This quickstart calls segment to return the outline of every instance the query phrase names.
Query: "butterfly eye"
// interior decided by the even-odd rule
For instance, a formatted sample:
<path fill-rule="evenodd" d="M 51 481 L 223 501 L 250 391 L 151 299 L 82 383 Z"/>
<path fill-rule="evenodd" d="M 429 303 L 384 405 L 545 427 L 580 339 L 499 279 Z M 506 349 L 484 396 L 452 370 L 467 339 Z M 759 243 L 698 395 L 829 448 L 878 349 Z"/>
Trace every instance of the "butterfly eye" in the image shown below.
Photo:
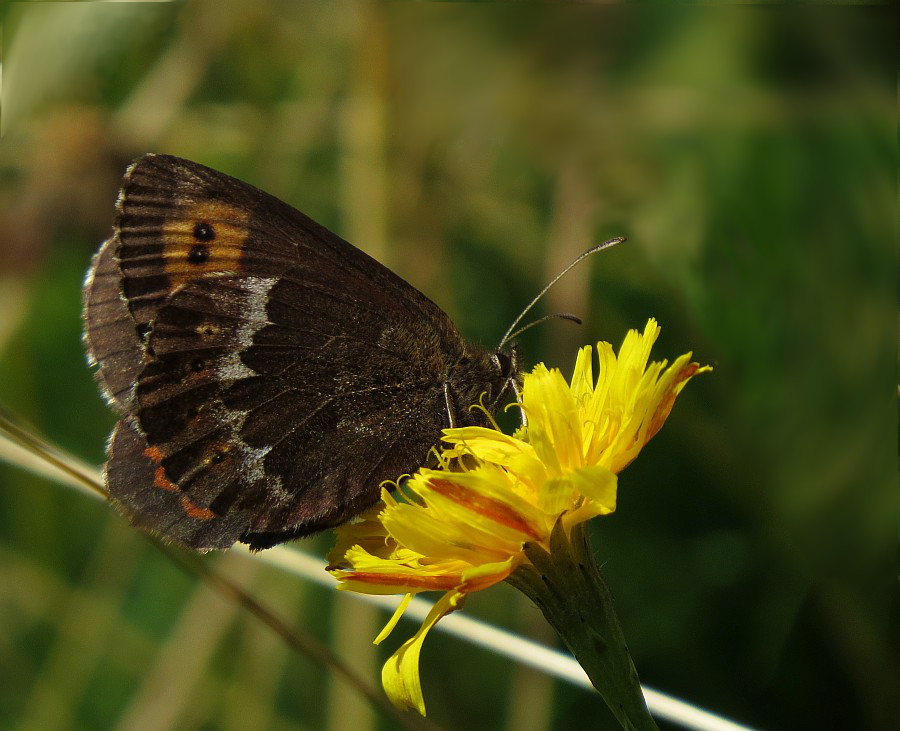
<path fill-rule="evenodd" d="M 141 341 L 145 341 L 152 330 L 152 326 L 148 323 L 141 323 L 136 326 L 136 330 L 137 334 Z"/>
<path fill-rule="evenodd" d="M 514 369 L 512 359 L 508 353 L 499 350 L 495 355 L 496 362 L 499 368 L 500 373 L 503 378 L 507 378 L 510 377 Z"/>
<path fill-rule="evenodd" d="M 204 370 L 206 366 L 206 360 L 202 358 L 196 358 L 190 362 L 189 367 L 192 372 L 196 373 Z"/>
<path fill-rule="evenodd" d="M 458 362 L 458 366 L 464 368 L 470 365 L 471 361 L 471 359 L 467 357 L 463 356 Z"/>

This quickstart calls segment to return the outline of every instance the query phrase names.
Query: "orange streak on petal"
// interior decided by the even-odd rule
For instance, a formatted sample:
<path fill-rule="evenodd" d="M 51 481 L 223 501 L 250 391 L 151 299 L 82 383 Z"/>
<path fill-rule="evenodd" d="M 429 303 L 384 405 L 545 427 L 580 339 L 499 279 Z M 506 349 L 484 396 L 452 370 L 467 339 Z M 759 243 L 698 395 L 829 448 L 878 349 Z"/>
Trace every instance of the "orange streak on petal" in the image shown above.
<path fill-rule="evenodd" d="M 653 415 L 650 420 L 649 426 L 645 442 L 650 440 L 661 428 L 671 411 L 676 398 L 679 385 L 688 380 L 698 371 L 700 367 L 698 363 L 689 363 L 676 375 L 667 391 L 655 410 Z"/>
<path fill-rule="evenodd" d="M 357 572 L 347 571 L 342 579 L 389 586 L 403 586 L 419 588 L 430 590 L 441 590 L 446 591 L 457 587 L 460 582 L 459 576 L 454 575 L 436 576 L 428 576 L 405 574 L 392 574 L 372 572 Z"/>
<path fill-rule="evenodd" d="M 485 589 L 506 579 L 512 571 L 511 569 L 500 574 L 479 577 L 465 582 L 457 587 L 461 591 L 467 593 L 471 593 Z"/>
<path fill-rule="evenodd" d="M 436 479 L 430 479 L 429 487 L 442 495 L 451 499 L 458 504 L 501 525 L 514 529 L 527 536 L 532 540 L 541 540 L 541 533 L 520 514 L 507 504 L 487 497 L 473 490 L 455 483 L 450 480 Z"/>

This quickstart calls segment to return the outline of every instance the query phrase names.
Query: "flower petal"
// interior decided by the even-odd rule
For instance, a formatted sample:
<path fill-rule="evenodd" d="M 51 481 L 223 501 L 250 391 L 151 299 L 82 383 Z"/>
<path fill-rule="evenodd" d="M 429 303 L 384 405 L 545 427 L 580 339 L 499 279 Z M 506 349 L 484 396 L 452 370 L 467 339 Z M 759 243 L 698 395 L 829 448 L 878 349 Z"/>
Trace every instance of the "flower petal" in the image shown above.
<path fill-rule="evenodd" d="M 388 622 L 378 635 L 373 641 L 373 644 L 378 645 L 388 637 L 409 605 L 413 597 L 413 594 L 406 594 L 399 604 L 397 608 Z"/>
<path fill-rule="evenodd" d="M 562 475 L 566 470 L 580 466 L 583 461 L 582 418 L 568 383 L 558 369 L 548 369 L 539 363 L 530 374 L 526 374 L 523 383 L 523 407 L 528 418 L 528 442 L 533 445 L 540 460 L 556 475 Z"/>
<path fill-rule="evenodd" d="M 428 632 L 440 618 L 457 609 L 465 595 L 460 592 L 451 591 L 444 595 L 432 608 L 422 625 L 413 637 L 405 642 L 388 660 L 382 668 L 382 684 L 389 699 L 399 710 L 414 709 L 424 716 L 425 706 L 421 686 L 419 670 L 419 661 L 422 644 Z"/>
<path fill-rule="evenodd" d="M 574 472 L 569 477 L 572 483 L 574 492 L 585 497 L 579 506 L 563 514 L 563 521 L 567 528 L 586 521 L 596 516 L 608 514 L 615 511 L 617 498 L 617 475 L 603 466 L 588 466 Z"/>

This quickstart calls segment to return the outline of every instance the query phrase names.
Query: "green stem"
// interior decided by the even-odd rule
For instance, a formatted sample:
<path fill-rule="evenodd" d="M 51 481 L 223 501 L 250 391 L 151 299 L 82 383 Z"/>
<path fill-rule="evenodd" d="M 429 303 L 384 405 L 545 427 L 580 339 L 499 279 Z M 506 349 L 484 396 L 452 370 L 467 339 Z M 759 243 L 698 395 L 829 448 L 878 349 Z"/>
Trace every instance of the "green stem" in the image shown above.
<path fill-rule="evenodd" d="M 559 521 L 551 534 L 549 552 L 538 543 L 525 544 L 524 552 L 529 562 L 524 563 L 506 580 L 533 600 L 588 675 L 591 681 L 624 729 L 640 731 L 656 731 L 657 727 L 647 708 L 636 672 L 614 609 L 613 597 L 594 559 L 583 523 L 573 527 L 569 536 Z"/>

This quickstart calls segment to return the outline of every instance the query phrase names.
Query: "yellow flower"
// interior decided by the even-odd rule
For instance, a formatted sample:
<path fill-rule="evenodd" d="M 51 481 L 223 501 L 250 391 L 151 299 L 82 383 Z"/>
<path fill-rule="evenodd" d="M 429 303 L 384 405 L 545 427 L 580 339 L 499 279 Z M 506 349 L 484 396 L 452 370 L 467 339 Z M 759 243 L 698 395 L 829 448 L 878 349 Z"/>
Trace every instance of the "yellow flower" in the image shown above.
<path fill-rule="evenodd" d="M 690 361 L 690 353 L 680 357 L 667 369 L 666 362 L 648 363 L 650 350 L 660 331 L 655 321 L 650 319 L 643 334 L 631 330 L 626 337 L 617 357 L 609 343 L 598 343 L 599 378 L 593 379 L 590 346 L 580 350 L 573 375 L 568 384 L 560 372 L 540 364 L 523 377 L 521 405 L 528 423 L 511 436 L 492 428 L 470 427 L 445 430 L 444 440 L 451 446 L 443 451 L 440 469 L 421 469 L 398 488 L 398 497 L 383 489 L 382 502 L 365 515 L 362 521 L 338 529 L 338 543 L 329 555 L 330 569 L 342 589 L 373 594 L 404 594 L 408 595 L 375 642 L 384 639 L 394 627 L 413 594 L 431 590 L 445 591 L 416 635 L 405 643 L 383 667 L 382 682 L 394 705 L 425 712 L 417 663 L 425 635 L 440 617 L 460 607 L 466 595 L 507 579 L 526 558 L 522 548 L 532 542 L 549 551 L 551 534 L 558 521 L 566 529 L 616 508 L 617 474 L 634 459 L 667 418 L 678 393 L 692 376 L 708 369 Z"/>

